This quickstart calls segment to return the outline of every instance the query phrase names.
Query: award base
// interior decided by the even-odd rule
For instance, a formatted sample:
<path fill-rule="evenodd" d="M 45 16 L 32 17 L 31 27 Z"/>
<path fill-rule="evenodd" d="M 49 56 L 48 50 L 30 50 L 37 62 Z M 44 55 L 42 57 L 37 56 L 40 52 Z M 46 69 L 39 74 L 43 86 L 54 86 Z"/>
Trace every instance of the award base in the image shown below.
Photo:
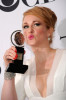
<path fill-rule="evenodd" d="M 18 56 L 16 60 L 13 60 L 13 63 L 10 63 L 9 66 L 6 71 L 8 72 L 19 73 L 23 74 L 27 71 L 28 67 L 28 65 L 23 65 L 23 60 L 24 52 L 24 48 L 22 47 L 16 47 Z"/>
<path fill-rule="evenodd" d="M 27 71 L 28 67 L 28 65 L 17 65 L 13 63 L 10 63 L 8 69 L 7 67 L 7 72 L 10 72 L 23 74 Z"/>

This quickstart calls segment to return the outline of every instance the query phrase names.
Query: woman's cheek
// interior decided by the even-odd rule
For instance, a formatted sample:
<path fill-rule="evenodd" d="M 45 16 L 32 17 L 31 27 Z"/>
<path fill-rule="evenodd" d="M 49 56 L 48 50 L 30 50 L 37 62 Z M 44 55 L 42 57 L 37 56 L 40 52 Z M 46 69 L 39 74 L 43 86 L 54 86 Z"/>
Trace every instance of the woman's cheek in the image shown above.
<path fill-rule="evenodd" d="M 27 35 L 28 34 L 24 33 L 24 39 L 27 44 Z"/>
<path fill-rule="evenodd" d="M 27 35 L 27 33 L 25 32 L 23 32 L 25 38 Z"/>
<path fill-rule="evenodd" d="M 39 34 L 44 34 L 43 30 L 39 30 L 41 29 L 37 30 L 36 31 L 37 36 L 38 34 L 41 35 Z"/>

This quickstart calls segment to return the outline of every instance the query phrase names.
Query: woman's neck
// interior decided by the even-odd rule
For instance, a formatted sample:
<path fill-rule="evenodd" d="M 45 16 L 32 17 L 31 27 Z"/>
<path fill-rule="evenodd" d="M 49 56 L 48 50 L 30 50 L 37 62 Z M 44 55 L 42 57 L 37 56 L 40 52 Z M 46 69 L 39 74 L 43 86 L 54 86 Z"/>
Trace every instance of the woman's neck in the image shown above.
<path fill-rule="evenodd" d="M 54 49 L 50 48 L 49 44 L 48 46 L 38 46 L 36 47 L 32 46 L 32 51 L 34 52 L 35 56 L 41 55 L 40 56 L 40 57 L 44 55 L 44 57 L 48 57 L 51 52 L 51 51 Z"/>
<path fill-rule="evenodd" d="M 49 65 L 52 60 L 54 57 L 56 50 L 53 49 L 49 47 L 43 48 L 38 48 L 40 47 L 36 48 L 33 48 L 34 53 L 35 55 L 35 59 L 36 65 L 37 75 L 43 75 L 45 72 L 48 73 L 50 68 Z M 48 63 L 48 67 L 46 66 Z"/>

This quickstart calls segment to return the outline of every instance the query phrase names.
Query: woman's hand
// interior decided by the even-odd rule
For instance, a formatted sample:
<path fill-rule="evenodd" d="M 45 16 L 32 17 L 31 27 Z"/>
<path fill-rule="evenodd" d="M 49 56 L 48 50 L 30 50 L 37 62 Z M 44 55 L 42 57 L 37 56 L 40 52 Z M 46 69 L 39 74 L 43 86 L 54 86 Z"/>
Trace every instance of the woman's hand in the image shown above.
<path fill-rule="evenodd" d="M 16 57 L 18 57 L 16 48 L 13 46 L 7 50 L 6 51 L 3 57 L 5 64 L 6 68 L 9 64 L 10 63 L 14 62 L 12 61 L 18 58 Z"/>

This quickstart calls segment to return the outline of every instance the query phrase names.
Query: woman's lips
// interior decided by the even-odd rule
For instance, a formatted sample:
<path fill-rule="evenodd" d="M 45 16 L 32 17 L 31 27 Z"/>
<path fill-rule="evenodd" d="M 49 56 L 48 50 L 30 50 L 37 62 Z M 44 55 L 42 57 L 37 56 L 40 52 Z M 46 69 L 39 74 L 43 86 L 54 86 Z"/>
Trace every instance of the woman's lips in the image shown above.
<path fill-rule="evenodd" d="M 28 37 L 31 41 L 34 37 L 33 35 L 29 35 Z"/>

